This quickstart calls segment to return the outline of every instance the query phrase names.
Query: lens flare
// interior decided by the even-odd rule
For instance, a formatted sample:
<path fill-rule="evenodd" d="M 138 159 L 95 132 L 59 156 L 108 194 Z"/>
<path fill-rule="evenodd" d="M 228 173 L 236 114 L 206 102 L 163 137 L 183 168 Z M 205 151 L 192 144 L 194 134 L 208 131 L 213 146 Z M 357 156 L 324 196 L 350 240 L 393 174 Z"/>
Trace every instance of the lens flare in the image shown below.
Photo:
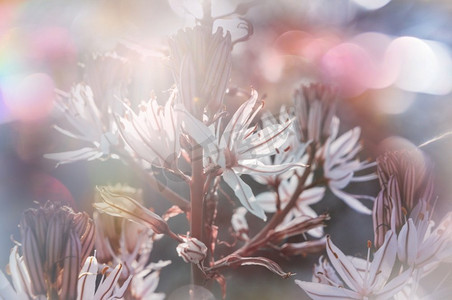
<path fill-rule="evenodd" d="M 53 102 L 55 97 L 55 88 L 53 80 L 46 74 L 42 73 L 36 73 L 24 76 L 11 76 L 1 81 L 4 102 L 14 118 L 23 121 L 37 121 L 47 116 L 50 112 L 53 106 Z"/>

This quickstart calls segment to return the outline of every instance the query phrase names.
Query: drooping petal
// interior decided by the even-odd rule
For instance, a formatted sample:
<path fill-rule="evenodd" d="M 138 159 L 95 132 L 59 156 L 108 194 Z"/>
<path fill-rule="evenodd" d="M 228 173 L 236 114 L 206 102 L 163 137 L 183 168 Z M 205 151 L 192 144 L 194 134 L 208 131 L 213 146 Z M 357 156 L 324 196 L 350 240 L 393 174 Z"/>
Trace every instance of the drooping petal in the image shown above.
<path fill-rule="evenodd" d="M 245 208 L 253 214 L 265 221 L 266 220 L 266 216 L 264 211 L 257 201 L 251 189 L 233 170 L 228 169 L 223 172 L 223 178 L 227 184 L 231 187 L 237 197 Z"/>

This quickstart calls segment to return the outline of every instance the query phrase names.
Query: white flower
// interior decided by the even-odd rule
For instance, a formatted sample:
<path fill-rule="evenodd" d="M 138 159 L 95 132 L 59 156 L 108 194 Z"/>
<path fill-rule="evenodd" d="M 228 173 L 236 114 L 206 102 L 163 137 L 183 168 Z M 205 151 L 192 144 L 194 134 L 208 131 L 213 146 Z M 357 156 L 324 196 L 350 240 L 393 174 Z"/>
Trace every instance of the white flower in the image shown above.
<path fill-rule="evenodd" d="M 347 299 L 366 299 L 370 298 L 380 300 L 389 299 L 400 291 L 409 279 L 412 273 L 411 269 L 404 272 L 389 280 L 396 257 L 397 247 L 397 237 L 393 232 L 389 231 L 386 236 L 385 241 L 381 248 L 375 253 L 373 261 L 369 263 L 370 247 L 369 247 L 367 260 L 346 257 L 331 241 L 327 236 L 327 253 L 330 261 L 335 270 L 341 278 L 342 282 L 338 282 L 338 278 L 330 274 L 326 277 L 320 273 L 315 274 L 320 278 L 315 279 L 316 282 L 294 281 L 313 299 L 336 299 L 340 298 Z"/>
<path fill-rule="evenodd" d="M 139 108 L 139 112 L 137 115 L 129 106 L 125 105 L 126 113 L 125 117 L 118 117 L 117 120 L 119 129 L 122 137 L 139 158 L 143 159 L 149 163 L 161 167 L 172 166 L 175 162 L 180 153 L 178 120 L 173 109 L 173 104 L 174 92 L 164 107 L 160 106 L 155 98 L 150 99 L 147 103 L 142 103 Z"/>
<path fill-rule="evenodd" d="M 279 151 L 286 141 L 290 124 L 290 120 L 283 124 L 275 124 L 257 131 L 257 126 L 249 126 L 263 106 L 263 102 L 258 100 L 258 93 L 252 89 L 251 96 L 245 103 L 241 105 L 232 117 L 222 133 L 218 129 L 215 134 L 206 126 L 181 107 L 180 111 L 183 117 L 182 126 L 185 132 L 191 136 L 204 150 L 204 158 L 205 165 L 213 164 L 221 167 L 223 180 L 231 187 L 243 206 L 252 213 L 262 219 L 266 219 L 264 211 L 256 201 L 251 189 L 239 176 L 243 174 L 261 174 L 272 175 L 281 173 L 300 165 L 289 164 L 281 165 L 265 165 L 259 160 L 264 157 L 273 155 Z"/>
<path fill-rule="evenodd" d="M 328 186 L 332 192 L 349 206 L 360 213 L 369 214 L 373 212 L 360 202 L 357 198 L 374 199 L 365 195 L 352 195 L 342 190 L 352 182 L 363 182 L 376 179 L 377 175 L 373 173 L 360 176 L 354 173 L 376 166 L 374 162 L 361 161 L 355 156 L 363 148 L 359 142 L 360 134 L 360 128 L 356 127 L 336 138 L 339 125 L 339 120 L 333 117 L 331 134 L 325 143 L 324 147 L 319 150 L 320 159 L 323 160 L 323 168 L 324 176 L 328 182 Z"/>
<path fill-rule="evenodd" d="M 12 281 L 12 286 L 2 271 L 0 271 L 0 298 L 5 299 L 32 299 L 33 296 L 37 296 L 37 299 L 46 299 L 45 295 L 35 295 L 33 292 L 33 288 L 31 283 L 31 279 L 23 257 L 19 255 L 18 250 L 18 246 L 14 246 L 11 250 L 9 261 L 9 268 Z"/>
<path fill-rule="evenodd" d="M 68 94 L 59 90 L 59 96 L 55 103 L 56 108 L 62 112 L 68 123 L 72 127 L 74 131 L 65 129 L 59 126 L 54 126 L 58 131 L 68 136 L 91 144 L 91 146 L 82 148 L 78 150 L 55 153 L 50 153 L 43 156 L 46 158 L 59 161 L 59 164 L 69 163 L 80 160 L 93 160 L 111 155 L 111 145 L 116 145 L 118 141 L 116 129 L 108 115 L 103 115 L 96 104 L 94 99 L 93 92 L 89 86 L 81 83 L 74 86 Z"/>
<path fill-rule="evenodd" d="M 306 163 L 307 156 L 304 155 L 308 143 L 302 143 L 297 137 L 297 135 L 294 129 L 296 123 L 291 121 L 291 125 L 287 129 L 287 138 L 285 143 L 279 148 L 273 156 L 264 156 L 259 159 L 264 165 L 287 165 L 291 164 L 295 165 L 298 163 Z M 266 111 L 262 113 L 261 120 L 263 128 L 271 127 L 279 124 L 283 125 L 292 120 L 293 118 L 284 106 L 282 106 L 277 120 L 271 113 Z M 278 174 L 251 174 L 251 177 L 257 182 L 264 185 L 276 186 L 278 182 L 293 175 L 291 168 L 289 171 Z"/>
<path fill-rule="evenodd" d="M 429 213 L 424 210 L 416 221 L 410 217 L 400 231 L 398 238 L 398 254 L 399 260 L 417 269 L 421 269 L 422 276 L 434 270 L 441 262 L 452 262 L 452 212 L 450 212 L 443 218 L 438 226 L 434 229 L 434 222 L 429 219 Z"/>
<path fill-rule="evenodd" d="M 314 218 L 318 216 L 317 213 L 309 206 L 320 201 L 324 197 L 325 188 L 321 187 L 315 187 L 303 191 L 298 198 L 293 208 L 289 211 L 284 219 L 279 226 L 283 226 L 298 216 L 308 216 Z M 292 178 L 279 182 L 278 191 L 280 202 L 280 209 L 283 209 L 289 202 L 298 185 L 298 179 L 294 175 Z M 278 195 L 274 192 L 270 191 L 268 192 L 264 192 L 256 196 L 256 199 L 265 212 L 274 213 L 277 211 L 277 201 Z M 322 227 L 318 227 L 307 232 L 314 237 L 320 237 L 323 235 L 323 231 Z"/>
<path fill-rule="evenodd" d="M 142 271 L 134 276 L 131 285 L 131 295 L 136 299 L 162 300 L 166 297 L 164 293 L 156 293 L 155 291 L 158 285 L 160 277 L 160 270 L 164 267 L 171 263 L 170 261 L 158 261 L 160 262 L 150 264 L 147 269 Z"/>
<path fill-rule="evenodd" d="M 207 248 L 204 243 L 195 238 L 187 237 L 182 239 L 185 241 L 181 243 L 177 246 L 176 250 L 178 254 L 186 263 L 190 263 L 199 264 L 206 256 L 207 252 Z"/>
<path fill-rule="evenodd" d="M 81 270 L 78 278 L 77 291 L 77 300 L 86 300 L 90 299 L 99 300 L 121 299 L 126 291 L 133 276 L 129 276 L 122 285 L 120 288 L 118 284 L 118 281 L 123 270 L 123 266 L 119 263 L 114 269 L 107 272 L 102 271 L 102 277 L 98 286 L 96 283 L 99 270 L 98 262 L 94 256 L 90 256 L 86 260 Z"/>

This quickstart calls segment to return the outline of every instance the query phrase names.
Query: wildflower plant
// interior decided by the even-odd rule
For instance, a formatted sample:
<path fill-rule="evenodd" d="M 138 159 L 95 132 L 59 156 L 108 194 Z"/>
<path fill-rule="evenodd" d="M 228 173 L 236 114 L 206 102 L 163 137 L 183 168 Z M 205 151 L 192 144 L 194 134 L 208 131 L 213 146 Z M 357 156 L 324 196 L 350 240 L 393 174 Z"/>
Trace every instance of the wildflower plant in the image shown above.
<path fill-rule="evenodd" d="M 250 265 L 261 266 L 285 279 L 293 276 L 292 271 L 284 269 L 265 252 L 272 251 L 286 258 L 326 251 L 328 260 L 321 258 L 314 268 L 313 282 L 295 281 L 312 299 L 384 299 L 414 295 L 421 279 L 443 263 L 452 261 L 451 214 L 447 214 L 436 227 L 432 222 L 433 171 L 421 151 L 414 154 L 420 161 L 411 158 L 411 153 L 388 153 L 373 161 L 361 159 L 361 131 L 358 126 L 341 133 L 337 108 L 341 100 L 336 87 L 315 83 L 299 85 L 294 91 L 291 105 L 281 107 L 277 117 L 265 109 L 265 100 L 258 91 L 246 85 L 233 91 L 230 82 L 232 71 L 232 53 L 236 44 L 245 41 L 252 35 L 253 27 L 244 17 L 249 7 L 241 4 L 231 14 L 212 18 L 210 1 L 204 1 L 204 14 L 193 27 L 180 30 L 169 39 L 167 61 L 174 79 L 167 99 L 158 99 L 154 94 L 136 107 L 137 99 L 127 99 L 127 78 L 113 92 L 102 91 L 102 84 L 91 88 L 89 79 L 74 84 L 69 92 L 60 92 L 56 107 L 65 119 L 63 125 L 55 125 L 55 130 L 89 145 L 76 150 L 45 154 L 47 158 L 62 164 L 99 159 L 119 159 L 172 206 L 164 213 L 159 213 L 143 199 L 141 191 L 123 185 L 95 187 L 94 215 L 91 219 L 86 212 L 77 213 L 67 206 L 49 203 L 39 208 L 26 211 L 20 224 L 21 238 L 11 252 L 9 267 L 12 285 L 2 272 L 0 294 L 3 298 L 44 299 L 163 299 L 165 295 L 156 291 L 161 270 L 172 262 L 160 260 L 151 249 L 162 239 L 172 239 L 172 252 L 191 267 L 193 285 L 205 286 L 211 281 L 219 282 L 225 298 L 227 294 L 225 270 Z M 324 228 L 330 219 L 328 212 L 319 213 L 312 206 L 323 201 L 329 192 L 357 213 L 373 217 L 374 243 L 367 242 L 367 259 L 347 256 L 332 242 L 336 238 L 325 234 Z M 355 195 L 346 190 L 350 184 L 372 181 L 379 179 L 381 190 L 378 195 Z M 247 32 L 245 37 L 234 40 L 226 29 L 213 23 L 224 18 L 236 18 Z M 169 219 L 184 214 L 188 224 L 186 228 L 173 227 Z M 231 111 L 226 96 L 242 102 L 235 111 Z M 127 64 L 127 60 L 111 53 L 105 55 L 119 64 Z M 186 190 L 187 194 L 175 192 L 176 184 Z M 231 221 L 226 226 L 218 220 L 220 216 Z M 229 204 L 231 215 L 219 209 Z M 265 185 L 266 190 L 258 192 L 256 184 Z"/>

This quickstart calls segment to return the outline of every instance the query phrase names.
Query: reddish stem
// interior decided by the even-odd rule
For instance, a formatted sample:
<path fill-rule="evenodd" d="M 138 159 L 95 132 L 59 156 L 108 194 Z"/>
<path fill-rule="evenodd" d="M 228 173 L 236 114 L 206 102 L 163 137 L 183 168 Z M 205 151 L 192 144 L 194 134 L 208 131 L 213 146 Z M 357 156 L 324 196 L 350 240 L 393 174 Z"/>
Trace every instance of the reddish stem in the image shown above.
<path fill-rule="evenodd" d="M 203 226 L 204 222 L 203 218 L 204 192 L 204 186 L 206 179 L 203 172 L 202 149 L 199 145 L 195 145 L 191 157 L 192 174 L 189 186 L 190 188 L 190 199 L 191 203 L 190 220 L 190 236 L 199 240 L 199 241 L 203 241 Z M 205 277 L 197 265 L 192 264 L 192 280 L 194 285 L 202 285 Z"/>

